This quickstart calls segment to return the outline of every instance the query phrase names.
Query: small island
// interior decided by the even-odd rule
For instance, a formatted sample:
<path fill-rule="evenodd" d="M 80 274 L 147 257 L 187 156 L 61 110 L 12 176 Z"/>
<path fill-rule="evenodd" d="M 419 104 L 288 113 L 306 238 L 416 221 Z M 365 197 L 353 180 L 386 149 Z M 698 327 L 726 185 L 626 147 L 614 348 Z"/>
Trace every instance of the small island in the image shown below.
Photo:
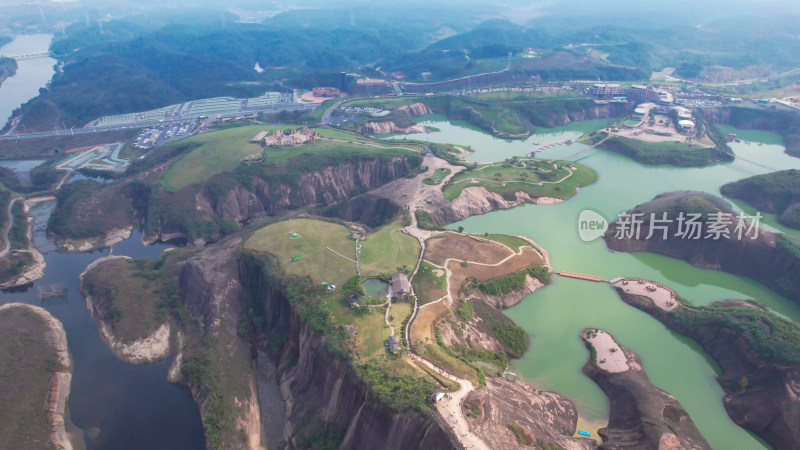
<path fill-rule="evenodd" d="M 168 320 L 168 305 L 165 304 L 175 289 L 167 284 L 165 274 L 146 260 L 133 260 L 124 256 L 107 256 L 92 262 L 80 276 L 81 288 L 89 315 L 97 325 L 101 337 L 118 357 L 128 362 L 135 363 L 153 362 L 169 356 L 170 325 Z"/>
<path fill-rule="evenodd" d="M 7 79 L 11 77 L 16 73 L 17 67 L 17 61 L 11 58 L 0 56 L 0 86 Z M 2 41 L 0 41 L 0 46 L 3 46 Z"/>
<path fill-rule="evenodd" d="M 40 201 L 50 199 L 46 197 L 41 197 L 26 199 L 19 197 L 13 198 L 12 193 L 3 189 L 0 193 L 0 228 L 5 230 L 4 238 L 0 252 L 0 290 L 25 285 L 43 277 L 46 263 L 43 256 L 32 242 L 32 219 L 28 216 L 28 211 L 32 205 Z"/>

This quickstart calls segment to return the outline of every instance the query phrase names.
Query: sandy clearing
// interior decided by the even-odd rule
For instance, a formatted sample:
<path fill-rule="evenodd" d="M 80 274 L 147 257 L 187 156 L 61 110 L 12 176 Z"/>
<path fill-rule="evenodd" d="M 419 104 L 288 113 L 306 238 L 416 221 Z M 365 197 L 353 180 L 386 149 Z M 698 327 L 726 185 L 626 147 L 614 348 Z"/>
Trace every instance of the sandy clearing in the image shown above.
<path fill-rule="evenodd" d="M 662 285 L 651 281 L 632 278 L 628 278 L 615 283 L 613 287 L 621 288 L 625 293 L 633 295 L 644 296 L 650 298 L 656 306 L 666 311 L 672 311 L 679 305 L 675 298 L 676 296 L 674 291 Z"/>
<path fill-rule="evenodd" d="M 618 344 L 611 335 L 601 330 L 589 330 L 583 335 L 583 339 L 588 342 L 594 347 L 596 354 L 595 364 L 601 369 L 611 373 L 620 373 L 629 370 L 628 360 Z"/>
<path fill-rule="evenodd" d="M 446 267 L 449 275 L 448 280 L 448 285 L 449 293 L 453 299 L 457 298 L 462 285 L 469 278 L 474 278 L 480 281 L 485 281 L 512 273 L 535 264 L 544 264 L 545 261 L 540 254 L 531 248 L 523 247 L 519 254 L 512 254 L 508 256 L 503 260 L 492 264 L 485 264 L 473 261 L 468 261 L 466 267 L 461 266 L 461 261 L 453 258 L 448 258 Z"/>
<path fill-rule="evenodd" d="M 428 342 L 434 342 L 434 337 L 432 329 L 432 325 L 435 320 L 448 310 L 444 302 L 438 301 L 426 305 L 418 309 L 417 315 L 410 329 L 410 340 L 412 343 L 417 341 Z"/>
<path fill-rule="evenodd" d="M 485 264 L 494 264 L 500 262 L 514 254 L 508 247 L 491 241 L 477 238 L 468 235 L 452 232 L 446 232 L 439 238 L 431 239 L 426 242 L 427 248 L 424 258 L 437 266 L 444 267 L 448 259 L 457 260 L 468 260 L 479 261 Z"/>

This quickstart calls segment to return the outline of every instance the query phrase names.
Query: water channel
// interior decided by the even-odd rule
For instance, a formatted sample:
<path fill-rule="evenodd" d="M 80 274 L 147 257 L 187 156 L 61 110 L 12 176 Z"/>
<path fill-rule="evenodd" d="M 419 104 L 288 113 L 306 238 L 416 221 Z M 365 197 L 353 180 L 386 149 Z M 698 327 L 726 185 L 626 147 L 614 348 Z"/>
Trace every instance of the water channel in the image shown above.
<path fill-rule="evenodd" d="M 78 284 L 78 276 L 91 261 L 107 254 L 108 250 L 86 253 L 60 253 L 45 235 L 45 225 L 55 202 L 41 202 L 30 210 L 34 218 L 34 242 L 46 259 L 45 276 L 31 285 L 0 293 L 0 303 L 23 302 L 42 306 L 63 322 L 74 363 L 74 370 L 68 407 L 71 421 L 83 431 L 88 448 L 143 449 L 165 448 L 174 449 L 196 449 L 205 446 L 199 411 L 188 393 L 179 386 L 168 383 L 166 379 L 170 358 L 152 364 L 132 365 L 118 359 L 101 340 L 94 324 L 89 317 Z M 19 61 L 16 74 L 4 81 L 0 87 L 0 127 L 6 123 L 15 109 L 37 95 L 52 77 L 56 61 L 49 56 Z M 53 36 L 45 34 L 17 35 L 13 41 L 0 48 L 0 54 L 15 55 L 47 51 Z M 141 234 L 135 231 L 131 238 L 114 246 L 113 253 L 136 257 L 157 258 L 167 245 L 159 244 L 147 247 L 141 245 Z M 66 297 L 39 300 L 36 291 L 37 286 L 49 286 L 63 283 L 67 289 Z M 14 169 L 22 178 L 41 161 L 3 161 L 1 165 Z"/>
<path fill-rule="evenodd" d="M 116 357 L 100 339 L 95 325 L 88 315 L 84 299 L 79 290 L 78 276 L 91 261 L 108 254 L 108 250 L 84 253 L 60 253 L 45 235 L 46 221 L 54 206 L 54 201 L 37 203 L 31 210 L 34 220 L 34 242 L 45 257 L 46 265 L 44 277 L 30 285 L 0 293 L 0 303 L 21 302 L 43 306 L 63 323 L 74 364 L 74 370 L 68 406 L 72 422 L 83 430 L 89 448 L 140 449 L 168 448 L 173 449 L 198 449 L 204 446 L 203 430 L 198 410 L 189 394 L 179 386 L 168 383 L 166 379 L 170 358 L 155 363 L 135 365 L 124 362 Z M 140 232 L 134 232 L 131 238 L 113 246 L 113 253 L 135 257 L 157 258 L 168 244 L 142 245 Z M 48 286 L 62 283 L 67 289 L 67 296 L 40 300 L 37 295 L 36 286 Z"/>
<path fill-rule="evenodd" d="M 766 445 L 728 419 L 721 401 L 723 392 L 714 379 L 718 370 L 708 356 L 692 342 L 673 333 L 649 316 L 623 303 L 608 285 L 554 277 L 553 283 L 505 312 L 531 335 L 531 348 L 514 368 L 538 388 L 555 390 L 575 401 L 581 416 L 581 428 L 593 431 L 605 425 L 609 405 L 601 390 L 579 371 L 589 355 L 577 336 L 584 327 L 601 327 L 640 355 L 652 382 L 677 397 L 714 448 L 760 448 Z M 641 165 L 623 156 L 600 150 L 590 150 L 576 159 L 597 171 L 600 179 L 568 201 L 553 205 L 527 205 L 467 219 L 451 227 L 464 226 L 466 231 L 528 235 L 550 252 L 554 268 L 612 278 L 619 276 L 636 276 L 664 283 L 699 305 L 726 298 L 753 298 L 794 321 L 800 322 L 800 307 L 751 279 L 693 267 L 685 262 L 654 254 L 630 254 L 610 252 L 601 240 L 585 243 L 577 237 L 577 218 L 581 210 L 593 209 L 611 221 L 617 214 L 660 193 L 685 189 L 703 190 L 718 195 L 721 184 L 767 171 L 740 160 L 699 169 Z M 88 264 L 108 251 L 68 254 L 57 252 L 44 233 L 44 225 L 53 206 L 51 202 L 34 206 L 36 244 L 45 255 L 47 266 L 44 277 L 26 288 L 0 293 L 0 303 L 19 301 L 43 306 L 63 322 L 75 365 L 69 404 L 72 422 L 85 431 L 89 448 L 144 449 L 157 448 L 186 449 L 203 447 L 202 427 L 196 406 L 184 390 L 165 381 L 169 360 L 135 366 L 117 359 L 99 338 L 78 288 L 78 276 Z M 538 145 L 572 139 L 607 124 L 607 120 L 579 122 L 537 133 L 524 141 L 503 141 L 458 123 L 439 121 L 425 123 L 442 131 L 413 137 L 417 139 L 468 145 L 477 151 L 467 158 L 472 161 L 499 161 L 515 155 L 522 156 Z M 19 61 L 18 73 L 0 85 L 0 121 L 5 123 L 15 108 L 35 96 L 52 76 L 55 62 L 51 57 Z M 776 169 L 800 168 L 800 160 L 784 154 L 779 136 L 769 133 L 727 129 L 738 133 L 744 142 L 730 144 L 738 155 Z M 46 51 L 52 35 L 23 35 L 0 49 L 0 54 L 19 54 Z M 142 246 L 138 231 L 128 240 L 114 246 L 113 253 L 137 257 L 157 257 L 166 245 Z M 65 282 L 69 294 L 64 298 L 39 301 L 34 286 Z M 545 158 L 566 156 L 585 148 L 581 143 L 550 148 L 538 156 Z M 772 229 L 798 234 L 777 224 L 769 214 L 764 221 Z M 751 213 L 746 205 L 736 204 Z"/>
<path fill-rule="evenodd" d="M 18 68 L 15 75 L 5 80 L 0 87 L 0 129 L 4 126 L 12 115 L 13 110 L 39 94 L 39 89 L 44 87 L 54 74 L 55 59 L 48 57 L 40 57 L 17 61 Z M 18 35 L 10 42 L 0 48 L 0 55 L 12 56 L 33 53 L 47 52 L 53 36 L 48 34 Z"/>

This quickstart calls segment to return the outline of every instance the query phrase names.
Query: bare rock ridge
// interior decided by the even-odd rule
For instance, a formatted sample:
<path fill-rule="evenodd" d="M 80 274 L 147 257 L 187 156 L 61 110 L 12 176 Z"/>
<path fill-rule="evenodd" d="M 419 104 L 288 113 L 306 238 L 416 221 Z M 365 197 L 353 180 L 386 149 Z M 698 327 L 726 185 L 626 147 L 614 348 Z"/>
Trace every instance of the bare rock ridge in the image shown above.
<path fill-rule="evenodd" d="M 396 118 L 392 120 L 394 116 L 388 116 L 386 120 L 378 120 L 368 122 L 362 126 L 360 131 L 364 133 L 381 135 L 380 134 L 400 133 L 411 134 L 428 132 L 427 128 L 421 125 L 414 124 L 409 118 L 417 118 L 433 112 L 429 106 L 421 102 L 416 102 L 409 105 L 399 107 L 396 111 L 401 117 L 400 121 Z M 398 121 L 406 126 L 398 125 Z"/>
<path fill-rule="evenodd" d="M 176 267 L 182 302 L 190 315 L 201 322 L 185 329 L 174 342 L 174 359 L 169 378 L 187 387 L 199 408 L 207 432 L 207 448 L 251 449 L 271 445 L 286 445 L 291 448 L 306 448 L 302 437 L 311 430 L 334 427 L 343 431 L 344 438 L 339 448 L 354 449 L 439 449 L 456 448 L 448 432 L 431 416 L 425 417 L 413 412 L 399 414 L 374 399 L 368 386 L 360 380 L 351 362 L 335 355 L 326 348 L 325 339 L 302 320 L 288 300 L 286 282 L 269 268 L 268 263 L 240 251 L 241 238 L 232 237 L 195 251 Z M 245 340 L 238 335 L 245 303 L 263 308 L 264 331 L 256 341 Z M 209 379 L 192 377 L 185 369 L 188 363 L 196 366 L 198 358 L 205 358 L 215 381 L 225 383 L 224 390 L 209 387 Z M 220 405 L 234 405 L 225 420 L 233 420 L 243 432 L 226 432 L 212 427 Z M 261 404 L 259 398 L 279 402 L 283 405 Z M 204 349 L 205 356 L 198 356 L 198 347 Z M 275 369 L 257 371 L 256 366 Z M 284 424 L 280 427 L 275 426 L 278 420 Z M 281 392 L 276 400 L 274 392 Z"/>
<path fill-rule="evenodd" d="M 648 223 L 642 226 L 639 236 L 616 236 L 618 221 L 611 223 L 604 237 L 608 248 L 615 251 L 636 252 L 648 251 L 663 254 L 684 260 L 698 267 L 720 270 L 738 275 L 751 277 L 782 294 L 796 301 L 800 301 L 800 259 L 786 248 L 792 244 L 782 236 L 760 229 L 757 236 L 752 232 L 738 239 L 735 230 L 737 221 L 727 201 L 706 193 L 693 191 L 677 191 L 658 195 L 651 201 L 637 206 L 628 212 L 643 212 L 647 218 L 650 212 L 671 212 L 669 218 L 673 219 L 668 228 L 667 239 L 662 239 L 662 232 L 658 231 L 651 239 L 647 239 L 650 229 Z M 678 211 L 704 213 L 721 212 L 731 219 L 726 228 L 730 238 L 711 239 L 705 238 L 709 233 L 708 223 L 703 222 L 699 239 L 684 239 L 676 236 L 679 230 L 676 218 Z"/>
<path fill-rule="evenodd" d="M 480 413 L 476 419 L 467 415 L 470 428 L 491 448 L 497 450 L 506 449 L 510 450 L 520 448 L 520 444 L 512 431 L 508 428 L 508 424 L 514 423 L 540 448 L 548 448 L 595 449 L 595 441 L 591 439 L 572 437 L 576 430 L 578 415 L 577 410 L 571 401 L 557 393 L 548 391 L 541 391 L 521 382 L 500 377 L 487 379 L 487 387 L 470 392 L 464 403 Z"/>
<path fill-rule="evenodd" d="M 329 217 L 336 217 L 343 220 L 351 222 L 357 222 L 370 227 L 377 227 L 389 222 L 401 211 L 401 206 L 390 199 L 367 193 L 359 195 L 339 204 L 334 205 L 324 210 L 322 215 Z"/>
<path fill-rule="evenodd" d="M 312 206 L 325 206 L 345 201 L 357 193 L 369 190 L 406 175 L 414 166 L 408 158 L 400 157 L 385 159 L 350 161 L 301 174 L 296 183 L 289 184 L 267 181 L 259 177 L 253 177 L 250 188 L 238 183 L 233 189 L 220 193 L 214 193 L 207 189 L 198 192 L 192 202 L 197 220 L 212 220 L 216 217 L 226 220 L 241 220 L 262 215 L 273 215 L 283 211 Z M 148 228 L 158 230 L 146 237 L 146 241 L 167 240 L 179 237 L 186 237 L 186 232 L 181 224 L 170 219 L 152 215 L 148 219 Z"/>
<path fill-rule="evenodd" d="M 416 102 L 409 105 L 402 106 L 397 109 L 408 114 L 412 117 L 420 117 L 428 114 L 432 114 L 433 112 L 430 107 L 425 104 L 421 102 Z"/>
<path fill-rule="evenodd" d="M 611 118 L 622 116 L 630 111 L 631 107 L 623 103 L 608 103 L 606 104 L 594 104 L 590 106 L 574 110 L 569 110 L 565 109 L 561 111 L 556 110 L 546 115 L 547 126 L 562 126 L 577 121 Z"/>
<path fill-rule="evenodd" d="M 176 372 L 180 373 L 180 383 L 187 387 L 199 408 L 206 432 L 206 448 L 248 449 L 261 448 L 260 408 L 254 390 L 255 367 L 251 345 L 239 337 L 238 329 L 241 322 L 242 302 L 248 296 L 239 276 L 237 256 L 242 239 L 235 237 L 201 249 L 179 265 L 179 282 L 182 303 L 190 314 L 201 321 L 201 336 L 195 335 L 188 327 L 182 348 L 177 349 L 176 359 L 182 359 Z M 227 433 L 216 428 L 209 430 L 215 419 L 209 419 L 220 414 L 220 405 L 234 405 L 231 417 L 224 417 L 223 420 L 236 423 L 236 430 L 243 430 L 248 439 L 243 441 L 240 433 Z M 204 360 L 217 381 L 210 381 L 206 378 L 193 378 L 181 369 L 192 361 Z M 198 354 L 196 348 L 191 347 L 198 345 L 208 348 L 207 352 Z M 219 435 L 218 442 L 211 442 L 211 430 Z M 224 383 L 224 389 L 220 386 L 213 383 Z"/>
<path fill-rule="evenodd" d="M 609 355 L 600 347 L 591 353 L 590 359 L 581 370 L 602 389 L 610 401 L 609 423 L 607 427 L 597 431 L 603 440 L 600 449 L 633 448 L 643 449 L 668 448 L 693 449 L 711 449 L 679 402 L 671 395 L 651 384 L 637 354 L 615 342 L 609 335 L 600 330 L 588 329 L 581 336 L 590 348 L 604 344 L 596 341 L 598 334 L 605 334 L 605 339 L 611 339 L 612 347 L 608 349 L 613 354 Z M 609 358 L 619 359 L 620 366 L 609 365 Z"/>
<path fill-rule="evenodd" d="M 509 209 L 525 203 L 546 204 L 558 203 L 563 200 L 549 197 L 532 197 L 523 192 L 516 192 L 514 200 L 507 200 L 499 193 L 491 192 L 480 186 L 473 186 L 464 189 L 460 195 L 450 203 L 442 198 L 442 203 L 434 203 L 435 210 L 430 212 L 431 219 L 436 225 L 441 226 L 450 223 L 459 221 L 474 215 L 481 215 L 499 209 Z"/>
<path fill-rule="evenodd" d="M 345 158 L 336 165 L 329 165 L 299 173 L 288 173 L 284 176 L 251 176 L 235 178 L 222 175 L 222 181 L 190 185 L 173 193 L 155 189 L 156 195 L 142 194 L 137 197 L 138 205 L 134 209 L 132 197 L 124 193 L 136 184 L 123 181 L 109 184 L 83 200 L 76 206 L 67 201 L 58 204 L 54 213 L 62 214 L 67 220 L 86 225 L 91 231 L 88 237 L 86 229 L 65 227 L 61 232 L 47 230 L 63 251 L 83 251 L 106 247 L 129 237 L 133 226 L 144 224 L 143 242 L 148 243 L 177 239 L 215 241 L 223 236 L 219 224 L 229 227 L 235 222 L 307 207 L 327 207 L 407 175 L 423 159 L 417 155 L 399 156 L 384 156 L 369 159 Z M 203 231 L 203 227 L 209 224 L 218 225 L 212 232 Z M 152 176 L 145 184 L 153 183 Z"/>
<path fill-rule="evenodd" d="M 285 440 L 297 446 L 294 435 L 302 423 L 311 429 L 323 426 L 336 426 L 344 430 L 344 439 L 339 448 L 354 449 L 382 448 L 399 450 L 409 448 L 436 449 L 455 448 L 451 438 L 438 422 L 431 417 L 423 417 L 415 413 L 398 414 L 372 399 L 369 389 L 358 378 L 351 363 L 336 357 L 325 348 L 324 339 L 303 322 L 289 303 L 285 292 L 278 282 L 261 263 L 249 258 L 241 258 L 239 266 L 241 276 L 250 294 L 264 305 L 268 325 L 272 330 L 285 332 L 288 338 L 276 356 L 280 386 L 286 405 Z"/>
<path fill-rule="evenodd" d="M 116 228 L 109 230 L 101 236 L 92 238 L 78 239 L 56 237 L 56 244 L 62 250 L 68 252 L 79 252 L 90 251 L 101 248 L 107 248 L 112 246 L 127 239 L 131 236 L 133 230 L 133 226 L 127 226 L 123 228 Z"/>
<path fill-rule="evenodd" d="M 394 121 L 388 120 L 390 121 L 369 122 L 365 124 L 362 131 L 366 133 L 379 135 L 384 134 L 398 133 L 411 134 L 424 133 L 428 131 L 427 128 L 421 125 L 411 125 L 407 127 L 399 127 Z"/>
<path fill-rule="evenodd" d="M 797 426 L 800 421 L 800 364 L 786 365 L 770 362 L 741 335 L 725 325 L 724 321 L 714 322 L 705 322 L 692 326 L 676 319 L 675 315 L 655 306 L 649 298 L 628 294 L 617 288 L 618 295 L 627 303 L 648 313 L 676 332 L 695 340 L 721 367 L 723 375 L 717 378 L 727 394 L 723 397 L 723 404 L 732 420 L 763 438 L 775 448 L 797 448 L 800 443 L 800 431 Z M 715 303 L 715 316 L 730 313 L 720 309 L 741 307 L 744 302 L 727 301 Z"/>

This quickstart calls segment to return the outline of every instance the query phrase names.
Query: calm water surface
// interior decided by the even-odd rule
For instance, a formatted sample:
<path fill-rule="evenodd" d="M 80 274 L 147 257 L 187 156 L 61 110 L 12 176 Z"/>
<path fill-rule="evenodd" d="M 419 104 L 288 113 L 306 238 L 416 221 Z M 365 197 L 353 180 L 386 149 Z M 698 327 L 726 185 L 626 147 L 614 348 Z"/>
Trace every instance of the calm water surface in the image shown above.
<path fill-rule="evenodd" d="M 13 110 L 39 94 L 39 89 L 44 87 L 50 80 L 55 72 L 54 67 L 56 60 L 49 57 L 37 58 L 17 61 L 18 67 L 15 75 L 5 80 L 0 87 L 0 129 L 4 126 L 10 118 Z M 44 52 L 48 50 L 53 36 L 48 34 L 17 35 L 12 41 L 0 48 L 0 55 L 14 56 L 23 54 Z"/>
<path fill-rule="evenodd" d="M 555 390 L 576 402 L 581 416 L 579 427 L 593 431 L 607 424 L 608 401 L 600 389 L 579 371 L 589 356 L 578 335 L 585 327 L 599 327 L 612 333 L 621 344 L 639 353 L 652 383 L 677 397 L 711 445 L 716 448 L 762 448 L 766 445 L 730 420 L 721 403 L 723 392 L 715 380 L 718 369 L 708 355 L 692 342 L 672 332 L 650 316 L 622 302 L 608 284 L 582 281 L 554 276 L 552 283 L 505 312 L 531 335 L 531 347 L 523 358 L 515 362 L 516 371 L 539 388 Z M 577 217 L 583 209 L 592 209 L 611 221 L 620 213 L 663 192 L 686 189 L 699 190 L 718 195 L 721 184 L 769 171 L 739 160 L 703 168 L 677 168 L 666 166 L 646 166 L 615 153 L 594 149 L 577 156 L 576 160 L 598 171 L 599 182 L 582 189 L 573 199 L 554 205 L 528 205 L 469 218 L 450 227 L 463 226 L 467 232 L 518 234 L 529 236 L 550 252 L 554 269 L 590 274 L 609 279 L 620 276 L 636 276 L 661 282 L 673 288 L 682 296 L 699 305 L 727 298 L 755 299 L 793 321 L 800 322 L 800 307 L 751 279 L 694 267 L 683 261 L 651 253 L 629 254 L 609 251 L 602 240 L 587 243 L 578 238 Z M 574 139 L 607 123 L 603 121 L 586 121 L 552 129 L 543 129 L 524 141 L 504 141 L 456 124 L 437 121 L 428 123 L 442 132 L 413 136 L 434 141 L 468 145 L 477 151 L 467 159 L 474 161 L 496 161 L 527 153 L 538 144 Z M 730 144 L 738 155 L 776 169 L 800 168 L 800 160 L 786 155 L 779 136 L 771 133 L 736 130 L 728 127 L 726 131 L 734 131 L 746 142 Z M 545 150 L 539 157 L 552 158 L 570 155 L 587 147 L 578 143 Z M 776 224 L 772 215 L 764 219 L 768 228 L 786 230 Z"/>
<path fill-rule="evenodd" d="M 99 433 L 95 439 L 86 438 L 89 448 L 128 449 L 197 449 L 205 446 L 199 413 L 191 397 L 181 388 L 166 381 L 170 358 L 151 364 L 132 365 L 118 359 L 101 340 L 94 324 L 88 316 L 84 300 L 79 290 L 78 276 L 91 261 L 108 254 L 108 250 L 85 253 L 63 253 L 55 251 L 55 247 L 44 234 L 46 222 L 55 202 L 42 202 L 32 208 L 35 232 L 34 241 L 45 257 L 46 265 L 44 277 L 25 289 L 0 293 L 0 303 L 21 302 L 42 306 L 63 322 L 74 363 L 74 372 L 69 400 L 69 408 L 71 421 L 87 434 Z M 156 258 L 169 246 L 160 244 L 146 247 L 141 244 L 141 233 L 135 232 L 131 238 L 114 246 L 113 253 L 136 257 Z M 49 286 L 62 282 L 68 290 L 67 297 L 39 300 L 36 294 L 37 286 Z"/>

